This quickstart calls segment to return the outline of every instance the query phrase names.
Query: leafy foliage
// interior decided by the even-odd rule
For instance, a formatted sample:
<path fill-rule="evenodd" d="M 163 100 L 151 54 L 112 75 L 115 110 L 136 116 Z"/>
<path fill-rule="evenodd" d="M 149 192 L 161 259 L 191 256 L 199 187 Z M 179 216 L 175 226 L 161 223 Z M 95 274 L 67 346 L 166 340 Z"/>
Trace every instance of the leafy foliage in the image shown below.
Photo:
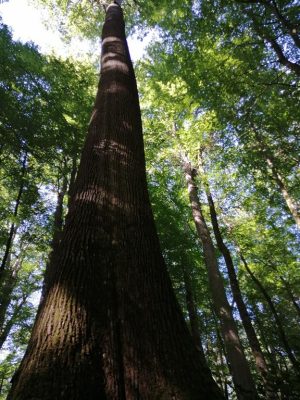
<path fill-rule="evenodd" d="M 41 289 L 44 269 L 52 238 L 53 218 L 57 192 L 61 190 L 62 183 L 65 178 L 70 179 L 72 168 L 76 165 L 84 138 L 90 112 L 92 108 L 96 74 L 93 66 L 85 65 L 68 60 L 63 62 L 58 59 L 42 56 L 33 45 L 14 42 L 6 25 L 0 25 L 0 49 L 3 59 L 0 75 L 0 135 L 1 139 L 0 160 L 0 212 L 1 218 L 0 231 L 1 278 L 0 294 L 0 345 L 4 355 L 8 354 L 1 363 L 1 387 L 4 394 L 9 384 L 9 380 L 26 346 L 35 314 Z"/>
<path fill-rule="evenodd" d="M 299 27 L 299 11 L 295 2 L 285 0 L 229 1 L 219 0 L 151 1 L 138 0 L 125 2 L 125 11 L 129 29 L 155 29 L 160 38 L 148 47 L 147 53 L 136 67 L 143 118 L 149 189 L 163 252 L 178 298 L 188 322 L 187 291 L 184 273 L 188 270 L 197 313 L 204 351 L 215 378 L 230 399 L 235 397 L 217 320 L 213 312 L 201 247 L 195 231 L 179 155 L 187 154 L 197 170 L 201 151 L 204 172 L 197 175 L 204 216 L 211 229 L 203 182 L 208 181 L 215 201 L 222 235 L 232 255 L 244 299 L 274 378 L 275 390 L 283 399 L 297 399 L 300 393 L 299 372 L 292 366 L 268 302 L 245 268 L 241 254 L 247 262 L 250 269 L 267 293 L 283 326 L 288 343 L 295 357 L 300 360 L 299 330 L 300 304 L 299 235 L 291 205 L 299 212 L 299 131 L 300 121 L 298 65 L 300 61 L 298 37 Z M 10 301 L 5 311 L 5 322 L 13 318 L 13 326 L 5 345 L 9 352 L 0 369 L 4 393 L 27 338 L 34 313 L 32 295 L 41 285 L 41 277 L 51 242 L 55 196 L 61 190 L 64 179 L 70 180 L 72 170 L 78 159 L 91 108 L 96 74 L 94 67 L 42 56 L 34 46 L 13 42 L 7 27 L 1 26 L 0 49 L 5 65 L 0 71 L 0 185 L 0 249 L 3 257 L 12 225 L 14 229 L 13 242 L 9 250 L 8 271 L 20 259 L 17 277 L 8 296 Z M 101 3 L 90 1 L 44 1 L 38 1 L 51 8 L 53 13 L 60 16 L 65 31 L 95 38 L 99 33 L 104 13 Z M 218 259 L 227 291 L 260 395 L 264 399 L 262 380 L 255 371 L 248 343 L 230 289 L 228 275 L 220 253 Z M 20 186 L 22 190 L 20 206 L 15 214 Z M 23 306 L 15 313 L 25 297 Z"/>

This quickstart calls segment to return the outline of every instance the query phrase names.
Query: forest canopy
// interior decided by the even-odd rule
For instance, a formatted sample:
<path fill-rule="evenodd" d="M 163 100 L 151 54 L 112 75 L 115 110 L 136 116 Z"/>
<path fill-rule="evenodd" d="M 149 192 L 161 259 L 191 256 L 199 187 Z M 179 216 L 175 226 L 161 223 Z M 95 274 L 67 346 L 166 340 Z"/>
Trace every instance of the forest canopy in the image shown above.
<path fill-rule="evenodd" d="M 176 296 L 195 346 L 195 351 L 199 351 L 224 397 L 228 399 L 298 399 L 300 395 L 300 268 L 299 264 L 300 234 L 300 134 L 300 11 L 297 2 L 285 0 L 179 0 L 159 1 L 129 0 L 122 3 L 128 36 L 137 31 L 140 38 L 154 32 L 153 39 L 134 66 L 141 109 L 148 189 L 162 253 Z M 93 107 L 100 67 L 92 63 L 41 54 L 36 45 L 13 40 L 9 27 L 0 23 L 0 310 L 0 399 L 5 399 L 28 343 L 41 294 L 46 297 L 51 287 L 49 268 L 59 246 L 76 187 L 75 181 L 88 128 L 94 119 Z M 50 22 L 54 17 L 66 39 L 78 35 L 93 41 L 99 38 L 109 1 L 34 0 L 35 7 L 47 7 Z M 248 375 L 253 397 L 243 397 L 238 388 L 242 372 Z M 228 326 L 235 336 L 235 345 L 243 356 L 240 369 L 235 366 L 236 357 L 226 330 Z M 168 291 L 163 302 L 168 303 Z M 117 179 L 112 171 L 111 180 Z"/>

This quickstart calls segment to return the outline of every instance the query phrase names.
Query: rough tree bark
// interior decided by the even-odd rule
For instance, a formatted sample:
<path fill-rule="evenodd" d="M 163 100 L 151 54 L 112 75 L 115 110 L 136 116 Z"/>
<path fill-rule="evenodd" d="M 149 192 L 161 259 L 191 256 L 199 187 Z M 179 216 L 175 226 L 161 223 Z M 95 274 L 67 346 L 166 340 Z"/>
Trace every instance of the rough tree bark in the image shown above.
<path fill-rule="evenodd" d="M 44 400 L 97 400 L 101 399 L 133 400 L 178 399 L 182 400 L 205 399 L 221 399 L 222 395 L 211 377 L 204 368 L 176 301 L 161 253 L 147 191 L 141 122 L 136 83 L 126 41 L 122 11 L 118 3 L 107 6 L 106 20 L 103 29 L 101 78 L 87 138 L 85 143 L 72 198 L 58 250 L 53 256 L 51 262 L 54 273 L 47 293 L 40 306 L 27 351 L 19 369 L 14 378 L 9 400 L 39 399 Z"/>
<path fill-rule="evenodd" d="M 201 210 L 201 206 L 197 191 L 197 187 L 194 180 L 195 170 L 191 167 L 191 163 L 185 160 L 184 163 L 184 169 L 192 211 L 196 229 L 203 246 L 204 256 L 208 272 L 208 276 L 214 307 L 221 324 L 221 331 L 223 336 L 230 368 L 238 398 L 239 400 L 250 399 L 258 399 L 257 394 L 248 363 L 245 357 L 244 352 L 238 334 L 238 330 L 233 317 L 231 308 L 227 299 L 223 282 L 218 266 L 214 246 L 211 237 Z"/>

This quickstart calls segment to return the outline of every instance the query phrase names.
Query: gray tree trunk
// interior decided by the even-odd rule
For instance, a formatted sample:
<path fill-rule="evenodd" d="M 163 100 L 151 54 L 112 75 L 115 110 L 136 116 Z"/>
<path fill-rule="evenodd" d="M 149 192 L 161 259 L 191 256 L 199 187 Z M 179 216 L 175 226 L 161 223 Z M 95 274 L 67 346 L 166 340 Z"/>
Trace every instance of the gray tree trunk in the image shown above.
<path fill-rule="evenodd" d="M 202 212 L 196 184 L 194 179 L 195 175 L 195 170 L 191 167 L 191 163 L 185 160 L 184 165 L 184 171 L 188 189 L 189 197 L 196 229 L 203 246 L 204 256 L 207 268 L 209 281 L 214 307 L 221 324 L 221 330 L 225 345 L 228 359 L 237 395 L 239 400 L 258 399 L 254 382 L 239 337 L 237 327 L 232 314 L 232 311 L 227 299 L 221 274 L 217 262 L 214 246 Z"/>

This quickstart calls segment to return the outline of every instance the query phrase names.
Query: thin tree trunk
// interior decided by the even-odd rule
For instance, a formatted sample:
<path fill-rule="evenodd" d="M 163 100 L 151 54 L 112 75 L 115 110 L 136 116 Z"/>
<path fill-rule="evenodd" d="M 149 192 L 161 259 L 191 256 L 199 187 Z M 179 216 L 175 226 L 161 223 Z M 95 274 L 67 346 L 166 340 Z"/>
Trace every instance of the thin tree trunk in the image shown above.
<path fill-rule="evenodd" d="M 300 308 L 299 304 L 298 304 L 292 289 L 290 283 L 287 281 L 281 276 L 279 276 L 279 278 L 282 282 L 285 288 L 287 294 L 295 309 L 297 313 L 299 318 L 300 318 Z"/>
<path fill-rule="evenodd" d="M 10 253 L 6 262 L 6 266 L 3 277 L 3 282 L 1 290 L 0 303 L 0 350 L 10 331 L 11 327 L 8 330 L 9 322 L 5 321 L 7 320 L 7 313 L 10 306 L 12 302 L 12 296 L 13 292 L 17 285 L 19 273 L 22 267 L 23 257 L 26 246 L 24 249 L 22 239 L 19 244 L 20 250 L 19 254 L 13 262 L 11 262 L 11 253 Z"/>
<path fill-rule="evenodd" d="M 285 66 L 285 67 L 299 76 L 300 76 L 300 65 L 297 63 L 290 61 L 285 55 L 282 49 L 282 48 L 276 40 L 268 35 L 263 35 L 264 39 L 270 44 L 276 54 L 278 58 L 278 62 Z"/>
<path fill-rule="evenodd" d="M 294 294 L 292 288 L 290 284 L 284 277 L 279 274 L 277 268 L 276 264 L 271 262 L 268 262 L 265 264 L 278 274 L 278 277 L 282 283 L 288 298 L 292 303 L 296 311 L 299 318 L 300 318 L 300 307 Z"/>
<path fill-rule="evenodd" d="M 190 162 L 185 160 L 184 165 L 184 169 L 192 211 L 196 229 L 203 246 L 204 256 L 207 268 L 210 287 L 215 311 L 221 323 L 221 329 L 225 344 L 228 359 L 238 399 L 257 399 L 257 394 L 248 363 L 245 357 L 244 352 L 238 334 L 237 327 L 233 318 L 232 311 L 227 299 L 223 282 L 218 266 L 214 246 L 202 212 L 200 203 L 194 178 L 195 171 L 191 166 Z"/>
<path fill-rule="evenodd" d="M 212 225 L 218 248 L 222 254 L 227 268 L 229 279 L 234 301 L 235 301 L 251 348 L 255 361 L 256 367 L 262 378 L 265 389 L 266 399 L 278 399 L 272 388 L 274 385 L 272 384 L 266 361 L 263 353 L 249 314 L 243 299 L 231 254 L 223 239 L 219 226 L 218 219 L 213 199 L 208 183 L 204 177 L 203 181 L 209 206 Z"/>
<path fill-rule="evenodd" d="M 266 336 L 265 327 L 259 316 L 261 314 L 265 315 L 264 306 L 261 313 L 258 309 L 257 305 L 253 302 L 252 306 L 255 317 L 255 321 L 260 332 L 260 335 L 263 341 L 264 346 L 267 352 L 267 355 L 269 360 L 269 364 L 272 369 L 272 372 L 274 376 L 276 384 L 276 391 L 280 393 L 279 396 L 281 400 L 287 399 L 286 392 L 286 382 L 283 377 L 286 375 L 283 371 L 281 364 L 281 362 L 278 363 L 276 352 L 272 344 L 273 343 L 268 342 L 268 338 Z M 279 356 L 281 360 L 285 361 L 285 357 L 284 357 L 281 352 Z"/>
<path fill-rule="evenodd" d="M 220 386 L 223 388 L 224 397 L 228 400 L 229 395 L 228 393 L 228 389 L 226 375 L 223 370 L 225 370 L 226 366 L 224 362 L 222 349 L 218 346 L 218 359 L 219 357 L 221 367 L 219 373 Z"/>
<path fill-rule="evenodd" d="M 260 24 L 255 14 L 252 10 L 244 10 L 248 17 L 252 20 L 254 28 L 260 37 L 270 44 L 278 58 L 278 62 L 284 66 L 291 71 L 300 76 L 300 64 L 292 61 L 285 55 L 281 45 L 280 45 L 276 39 L 265 30 L 261 28 Z"/>
<path fill-rule="evenodd" d="M 237 2 L 246 4 L 253 3 L 258 3 L 264 5 L 265 9 L 269 8 L 269 9 L 281 24 L 282 26 L 282 30 L 287 32 L 290 35 L 294 42 L 296 46 L 300 48 L 300 39 L 298 33 L 298 24 L 292 23 L 280 10 L 277 5 L 276 1 L 260 0 L 237 0 Z"/>
<path fill-rule="evenodd" d="M 298 24 L 296 24 L 292 23 L 286 16 L 285 17 L 278 7 L 276 1 L 272 1 L 268 2 L 267 0 L 265 3 L 266 7 L 270 8 L 279 21 L 280 21 L 282 25 L 283 31 L 286 30 L 287 32 L 291 37 L 297 47 L 300 48 L 300 40 L 298 32 L 299 32 L 299 28 Z"/>
<path fill-rule="evenodd" d="M 54 271 L 53 271 L 51 266 L 52 264 L 52 258 L 56 253 L 58 251 L 62 233 L 63 227 L 63 205 L 64 199 L 67 189 L 67 179 L 63 176 L 63 182 L 62 187 L 58 190 L 57 197 L 57 201 L 55 210 L 54 215 L 53 232 L 49 257 L 48 264 L 46 268 L 43 287 L 42 291 L 41 300 L 44 298 L 51 282 L 54 277 L 52 276 Z"/>
<path fill-rule="evenodd" d="M 227 357 L 226 350 L 222 336 L 220 332 L 217 319 L 214 313 L 215 326 L 217 337 L 218 346 L 217 347 L 219 351 L 222 368 L 224 381 L 224 390 L 223 390 L 225 398 L 227 399 L 229 398 L 228 387 L 228 383 L 227 378 L 228 380 L 227 369 L 231 374 L 230 366 L 228 363 L 228 359 Z"/>
<path fill-rule="evenodd" d="M 275 359 L 274 357 L 274 353 L 271 354 L 270 349 L 270 343 L 269 343 L 267 338 L 266 337 L 266 333 L 263 322 L 262 322 L 260 318 L 260 314 L 266 314 L 264 312 L 260 313 L 260 312 L 255 302 L 251 304 L 251 309 L 254 316 L 253 320 L 254 319 L 257 330 L 260 334 L 261 340 L 264 347 L 266 351 L 266 356 L 268 357 L 269 361 L 270 368 L 274 377 L 274 380 L 277 381 L 277 377 L 279 370 L 278 364 L 275 356 Z"/>
<path fill-rule="evenodd" d="M 299 48 L 300 48 L 300 44 L 299 29 L 299 24 L 295 24 L 293 23 L 281 13 L 276 3 L 277 2 L 273 0 L 273 1 L 265 3 L 269 6 L 282 24 L 283 26 L 283 30 L 286 28 L 287 31 L 293 40 L 295 45 Z"/>
<path fill-rule="evenodd" d="M 70 208 L 70 204 L 74 189 L 75 182 L 77 171 L 77 160 L 75 155 L 72 160 L 72 167 L 70 177 L 68 192 L 68 209 Z"/>
<path fill-rule="evenodd" d="M 21 302 L 17 305 L 16 306 L 12 315 L 6 323 L 7 324 L 3 325 L 1 330 L 0 331 L 0 350 L 1 350 L 11 330 L 15 323 L 15 319 L 26 302 L 27 301 L 27 297 L 24 297 Z"/>
<path fill-rule="evenodd" d="M 285 350 L 290 361 L 294 368 L 298 371 L 300 371 L 300 366 L 299 362 L 295 357 L 292 350 L 289 345 L 284 329 L 279 316 L 271 298 L 262 284 L 255 275 L 254 275 L 242 253 L 240 251 L 240 256 L 244 266 L 249 275 L 265 299 L 271 311 L 275 321 L 278 329 L 278 333 Z"/>
<path fill-rule="evenodd" d="M 256 139 L 260 146 L 262 150 L 261 152 L 262 156 L 265 160 L 271 171 L 271 175 L 274 181 L 278 187 L 285 201 L 287 206 L 297 225 L 300 229 L 300 218 L 299 205 L 289 192 L 284 179 L 278 171 L 274 162 L 273 156 L 270 151 L 263 138 L 259 133 L 255 126 L 252 126 L 253 131 Z"/>
<path fill-rule="evenodd" d="M 287 205 L 287 206 L 291 213 L 299 229 L 300 229 L 300 217 L 299 206 L 293 197 L 290 195 L 283 178 L 278 171 L 274 164 L 273 160 L 269 157 L 267 155 L 266 160 L 266 161 L 270 168 L 272 173 L 272 176 L 274 180 L 277 184 Z"/>
<path fill-rule="evenodd" d="M 14 379 L 8 400 L 38 399 L 43 400 L 95 400 L 99 399 L 134 400 L 174 399 L 179 400 L 222 399 L 220 391 L 204 367 L 188 330 L 171 286 L 159 245 L 147 191 L 141 121 L 136 84 L 125 36 L 124 22 L 120 5 L 112 4 L 107 7 L 106 19 L 103 29 L 101 78 L 95 106 L 82 156 L 69 211 L 58 250 L 52 259 L 53 276 L 44 300 L 40 306 L 27 352 Z"/>
<path fill-rule="evenodd" d="M 0 331 L 1 333 L 3 329 L 8 308 L 11 302 L 11 299 L 12 293 L 17 283 L 18 272 L 19 272 L 21 265 L 21 261 L 20 263 L 18 259 L 15 263 L 14 267 L 10 269 L 5 271 L 4 279 L 2 288 L 1 292 L 0 305 Z"/>
<path fill-rule="evenodd" d="M 4 276 L 5 271 L 7 262 L 11 249 L 13 243 L 13 239 L 17 231 L 17 228 L 15 222 L 15 218 L 17 217 L 22 195 L 24 190 L 24 177 L 26 173 L 27 156 L 28 156 L 27 152 L 26 152 L 23 158 L 22 164 L 20 184 L 15 204 L 13 215 L 13 221 L 11 225 L 9 233 L 5 247 L 4 255 L 0 266 L 0 285 L 2 285 L 3 284 Z"/>
<path fill-rule="evenodd" d="M 196 347 L 200 353 L 202 359 L 204 364 L 206 364 L 205 354 L 203 349 L 200 331 L 197 310 L 196 306 L 193 292 L 191 279 L 187 269 L 186 265 L 183 264 L 183 277 L 185 293 L 186 301 L 186 305 L 189 317 L 189 320 L 191 329 L 191 333 Z"/>
<path fill-rule="evenodd" d="M 67 180 L 64 176 L 62 186 L 57 195 L 57 202 L 55 211 L 54 216 L 53 235 L 51 245 L 51 249 L 53 253 L 57 251 L 61 238 L 62 231 L 63 227 L 63 203 L 64 199 L 67 189 Z"/>

